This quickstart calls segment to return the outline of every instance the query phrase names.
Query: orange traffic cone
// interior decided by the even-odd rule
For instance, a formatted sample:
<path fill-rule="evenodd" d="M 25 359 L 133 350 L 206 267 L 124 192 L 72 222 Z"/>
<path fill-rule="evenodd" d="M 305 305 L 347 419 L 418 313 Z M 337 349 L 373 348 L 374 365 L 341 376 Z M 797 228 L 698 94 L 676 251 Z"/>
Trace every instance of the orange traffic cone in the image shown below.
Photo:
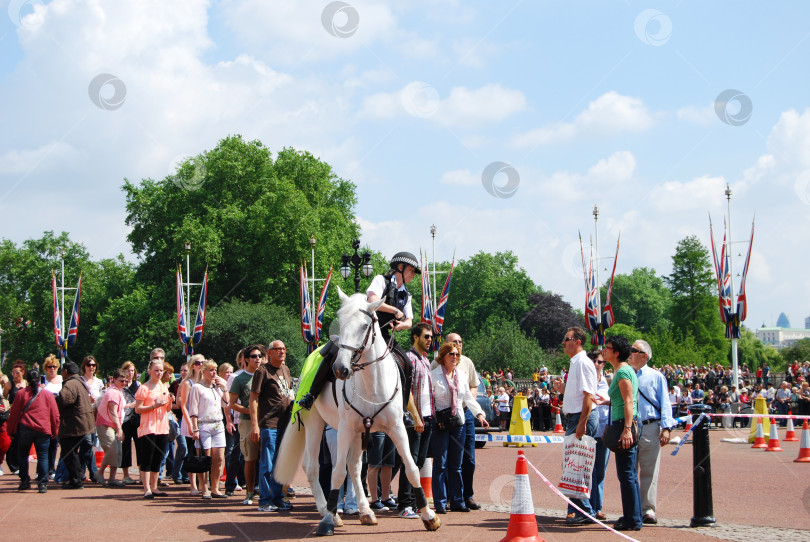
<path fill-rule="evenodd" d="M 786 432 L 784 440 L 788 442 L 797 441 L 799 440 L 796 435 L 792 418 L 788 418 Z"/>
<path fill-rule="evenodd" d="M 553 432 L 553 433 L 557 434 L 561 434 L 565 433 L 565 429 L 563 428 L 561 420 L 560 411 L 559 409 L 556 409 L 556 415 L 555 426 Z"/>
<path fill-rule="evenodd" d="M 426 458 L 424 463 L 420 471 L 420 484 L 428 501 L 432 502 L 433 498 L 432 487 L 432 458 Z"/>
<path fill-rule="evenodd" d="M 808 425 L 808 421 L 806 419 L 803 424 L 803 427 L 799 452 L 798 458 L 793 461 L 795 462 L 810 462 L 810 429 Z"/>
<path fill-rule="evenodd" d="M 693 424 L 692 416 L 690 413 L 687 417 L 687 419 L 684 431 L 687 432 L 692 428 L 692 422 Z"/>
<path fill-rule="evenodd" d="M 37 462 L 37 458 L 38 459 L 34 444 L 32 444 L 30 449 L 29 454 L 28 462 L 31 463 Z"/>
<path fill-rule="evenodd" d="M 765 440 L 764 432 L 762 424 L 762 419 L 761 417 L 757 419 L 757 426 L 754 443 L 751 448 L 768 448 Z"/>
<path fill-rule="evenodd" d="M 777 428 L 775 421 L 771 418 L 770 425 L 770 434 L 767 445 L 766 452 L 779 452 L 783 451 L 780 445 Z"/>
<path fill-rule="evenodd" d="M 526 542 L 530 541 L 545 542 L 539 535 L 529 481 L 527 463 L 523 451 L 519 449 L 516 467 L 510 518 L 506 535 L 500 542 Z"/>

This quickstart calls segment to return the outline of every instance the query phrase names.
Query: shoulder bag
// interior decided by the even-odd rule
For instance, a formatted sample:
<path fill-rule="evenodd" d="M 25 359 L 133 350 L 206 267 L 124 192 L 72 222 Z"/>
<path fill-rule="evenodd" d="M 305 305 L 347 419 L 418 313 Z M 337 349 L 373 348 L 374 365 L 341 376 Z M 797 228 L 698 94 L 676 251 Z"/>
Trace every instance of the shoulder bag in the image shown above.
<path fill-rule="evenodd" d="M 605 428 L 602 438 L 603 445 L 614 453 L 622 453 L 629 450 L 621 447 L 621 435 L 624 429 L 626 423 L 624 419 L 614 423 L 611 422 L 611 411 L 609 407 L 608 419 L 609 423 Z M 638 445 L 639 435 L 638 421 L 633 419 L 631 428 L 632 442 L 631 448 Z"/>

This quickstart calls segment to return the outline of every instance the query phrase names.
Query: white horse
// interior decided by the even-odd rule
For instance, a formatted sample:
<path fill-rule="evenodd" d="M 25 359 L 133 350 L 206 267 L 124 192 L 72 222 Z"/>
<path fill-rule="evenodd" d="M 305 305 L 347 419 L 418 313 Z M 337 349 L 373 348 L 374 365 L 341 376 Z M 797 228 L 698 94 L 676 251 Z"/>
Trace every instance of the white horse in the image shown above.
<path fill-rule="evenodd" d="M 402 391 L 396 362 L 382 337 L 375 312 L 382 302 L 368 303 L 362 294 L 347 296 L 337 287 L 342 305 L 337 314 L 340 325 L 340 346 L 333 370 L 339 381 L 325 385 L 310 411 L 299 411 L 301 423 L 291 423 L 286 430 L 280 446 L 273 476 L 281 484 L 290 484 L 302 460 L 319 512 L 324 516 L 316 532 L 319 536 L 333 535 L 335 526 L 342 526 L 342 521 L 336 514 L 339 489 L 344 481 L 347 468 L 357 496 L 361 524 L 376 525 L 377 521 L 362 488 L 361 477 L 361 434 L 368 430 L 385 432 L 392 440 L 403 461 L 406 475 L 413 487 L 416 505 L 421 510 L 421 518 L 427 530 L 436 531 L 442 523 L 429 506 L 420 483 L 419 472 L 411 456 L 406 430 L 403 422 Z M 332 472 L 331 489 L 327 502 L 319 484 L 319 452 L 325 422 L 337 430 L 337 460 Z"/>

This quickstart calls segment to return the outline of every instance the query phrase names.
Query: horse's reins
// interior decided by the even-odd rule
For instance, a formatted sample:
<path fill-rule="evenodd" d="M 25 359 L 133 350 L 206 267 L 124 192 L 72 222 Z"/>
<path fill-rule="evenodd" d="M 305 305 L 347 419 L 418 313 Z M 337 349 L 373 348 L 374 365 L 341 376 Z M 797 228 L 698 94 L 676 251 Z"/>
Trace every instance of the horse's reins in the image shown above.
<path fill-rule="evenodd" d="M 375 325 L 378 321 L 376 313 L 372 313 L 363 309 L 358 310 L 372 319 L 367 327 L 363 341 L 359 347 L 354 347 L 343 344 L 339 344 L 339 348 L 348 350 L 354 353 L 349 363 L 353 371 L 359 371 L 372 364 L 380 361 L 386 357 L 391 350 L 394 339 L 393 333 L 387 344 L 386 349 L 382 355 L 374 360 L 362 363 L 358 362 L 365 350 L 370 335 L 371 333 L 371 345 L 373 345 L 376 338 L 376 327 Z M 375 417 L 390 404 L 399 390 L 399 383 L 398 381 L 393 393 L 372 416 L 366 416 L 355 407 L 349 400 L 346 394 L 346 386 L 344 385 L 342 389 L 343 398 L 347 405 L 359 415 L 362 419 L 365 430 L 361 436 L 362 450 L 367 450 L 368 446 L 370 431 Z"/>
<path fill-rule="evenodd" d="M 368 366 L 385 358 L 391 350 L 394 342 L 394 336 L 392 333 L 387 345 L 386 349 L 382 355 L 374 360 L 362 363 L 358 363 L 365 349 L 370 333 L 371 335 L 371 345 L 374 344 L 376 337 L 376 330 L 375 325 L 378 321 L 375 313 L 371 313 L 363 309 L 359 309 L 360 312 L 370 317 L 371 321 L 367 326 L 363 341 L 359 347 L 355 347 L 343 344 L 339 344 L 339 348 L 351 351 L 353 355 L 350 361 L 350 365 L 353 371 L 361 370 Z"/>

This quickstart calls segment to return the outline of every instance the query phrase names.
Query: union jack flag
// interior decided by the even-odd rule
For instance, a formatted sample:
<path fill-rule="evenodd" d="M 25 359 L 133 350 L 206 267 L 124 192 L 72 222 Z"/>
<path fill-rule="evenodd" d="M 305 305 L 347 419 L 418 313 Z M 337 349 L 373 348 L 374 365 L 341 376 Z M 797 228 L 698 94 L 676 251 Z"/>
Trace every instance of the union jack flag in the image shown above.
<path fill-rule="evenodd" d="M 747 302 L 745 290 L 745 285 L 749 264 L 754 234 L 754 223 L 752 222 L 751 236 L 750 237 L 749 246 L 742 274 L 740 288 L 737 303 L 737 323 L 741 322 L 745 320 L 747 315 Z"/>
<path fill-rule="evenodd" d="M 451 268 L 449 272 L 438 302 L 434 319 L 433 332 L 434 330 L 433 351 L 439 351 L 439 337 L 441 337 L 444 320 L 449 294 L 450 285 L 454 266 L 454 258 L 451 263 Z"/>
<path fill-rule="evenodd" d="M 307 273 L 305 267 L 301 265 L 300 272 L 300 287 L 301 309 L 301 331 L 303 340 L 309 344 L 314 343 L 316 335 L 312 320 L 310 300 L 309 298 Z"/>
<path fill-rule="evenodd" d="M 432 294 L 430 284 L 430 280 L 427 273 L 422 276 L 422 288 L 421 315 L 421 322 L 425 322 L 429 324 L 433 327 L 433 321 Z M 420 257 L 420 263 L 421 269 L 425 270 L 428 269 L 429 262 L 425 259 L 424 263 Z"/>
<path fill-rule="evenodd" d="M 194 331 L 192 339 L 191 346 L 195 346 L 201 342 L 203 334 L 206 316 L 207 302 L 207 267 L 206 269 L 202 285 L 202 287 L 195 323 Z"/>
<path fill-rule="evenodd" d="M 188 349 L 189 339 L 186 318 L 185 304 L 182 286 L 182 279 L 179 265 L 176 274 L 176 294 L 177 312 L 178 332 L 179 338 L 184 347 L 184 352 L 189 355 Z"/>
<path fill-rule="evenodd" d="M 327 276 L 319 299 L 315 325 L 315 340 L 313 346 L 320 341 L 322 330 L 327 298 L 328 294 L 328 290 L 330 285 L 333 268 L 331 268 Z"/>
<path fill-rule="evenodd" d="M 79 322 L 80 302 L 82 278 L 81 272 L 80 275 L 77 286 L 76 294 L 71 314 L 69 329 L 68 328 L 67 345 L 72 346 L 77 338 Z"/>
<path fill-rule="evenodd" d="M 732 294 L 730 264 L 730 247 L 727 251 L 727 240 L 725 232 L 724 234 L 723 243 L 719 259 L 717 255 L 713 234 L 713 230 L 710 218 L 710 238 L 712 253 L 716 276 L 718 289 L 718 297 L 721 321 L 726 325 L 725 334 L 726 338 L 739 338 L 740 334 L 740 329 L 738 315 L 731 310 L 733 309 L 731 300 Z"/>

